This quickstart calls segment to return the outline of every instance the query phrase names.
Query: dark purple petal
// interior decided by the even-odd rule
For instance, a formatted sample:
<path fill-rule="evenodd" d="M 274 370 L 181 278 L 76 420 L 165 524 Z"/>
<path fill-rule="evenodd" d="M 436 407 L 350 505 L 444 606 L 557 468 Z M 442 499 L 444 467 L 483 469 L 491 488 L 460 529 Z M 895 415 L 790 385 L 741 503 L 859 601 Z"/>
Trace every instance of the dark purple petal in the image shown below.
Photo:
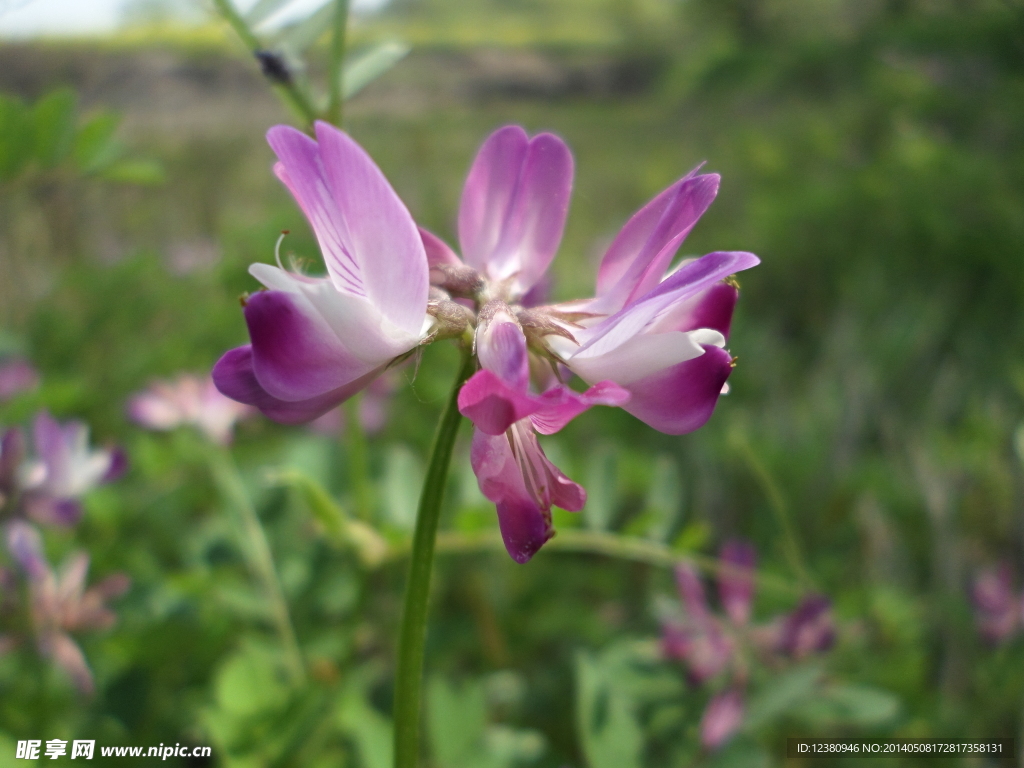
<path fill-rule="evenodd" d="M 756 551 L 749 541 L 731 540 L 724 545 L 720 555 L 722 567 L 718 576 L 719 595 L 724 609 L 731 620 L 738 625 L 745 625 L 749 621 L 754 590 L 754 570 L 756 562 Z"/>
<path fill-rule="evenodd" d="M 60 497 L 54 496 L 43 491 L 29 491 L 23 498 L 23 506 L 27 517 L 41 524 L 62 527 L 71 527 L 78 523 L 83 513 L 81 502 L 73 498 Z"/>
<path fill-rule="evenodd" d="M 706 707 L 700 723 L 701 743 L 704 748 L 710 750 L 718 749 L 728 741 L 742 725 L 744 714 L 744 702 L 742 692 L 734 688 L 722 692 L 713 697 Z"/>
<path fill-rule="evenodd" d="M 812 653 L 828 650 L 835 642 L 836 630 L 831 611 L 831 601 L 822 595 L 810 595 L 804 599 L 794 612 L 787 616 L 782 625 L 779 640 L 779 649 L 782 653 L 800 659 Z"/>
<path fill-rule="evenodd" d="M 323 395 L 365 375 L 372 366 L 352 356 L 325 322 L 307 313 L 292 295 L 281 291 L 261 291 L 250 296 L 245 307 L 245 316 L 252 344 L 253 369 L 261 387 L 277 399 L 289 401 L 303 401 Z"/>
<path fill-rule="evenodd" d="M 719 331 L 727 339 L 731 329 L 731 323 L 739 292 L 734 286 L 720 281 L 702 292 L 685 301 L 680 302 L 660 316 L 651 326 L 651 331 L 665 332 L 670 330 L 687 332 L 703 328 Z"/>
<path fill-rule="evenodd" d="M 127 454 L 121 447 L 115 447 L 108 450 L 110 457 L 110 464 L 108 469 L 100 480 L 101 483 L 108 483 L 113 482 L 120 478 L 127 472 L 129 465 Z"/>
<path fill-rule="evenodd" d="M 251 346 L 247 345 L 227 351 L 212 370 L 214 382 L 221 393 L 239 402 L 256 407 L 269 418 L 284 424 L 296 424 L 311 421 L 342 402 L 370 383 L 380 370 L 374 371 L 355 381 L 319 396 L 299 401 L 286 401 L 273 397 L 261 386 L 254 373 Z"/>
<path fill-rule="evenodd" d="M 472 421 L 479 430 L 489 435 L 496 436 L 503 435 L 513 423 L 533 413 L 540 408 L 539 398 L 506 384 L 497 374 L 490 370 L 485 369 L 476 372 L 463 386 L 458 397 L 458 406 L 461 413 Z"/>
<path fill-rule="evenodd" d="M 632 398 L 621 407 L 653 428 L 667 434 L 684 434 L 698 429 L 710 418 L 725 383 L 732 371 L 731 357 L 727 351 L 714 346 L 704 346 L 705 353 L 699 357 L 685 361 L 663 371 L 625 386 Z"/>

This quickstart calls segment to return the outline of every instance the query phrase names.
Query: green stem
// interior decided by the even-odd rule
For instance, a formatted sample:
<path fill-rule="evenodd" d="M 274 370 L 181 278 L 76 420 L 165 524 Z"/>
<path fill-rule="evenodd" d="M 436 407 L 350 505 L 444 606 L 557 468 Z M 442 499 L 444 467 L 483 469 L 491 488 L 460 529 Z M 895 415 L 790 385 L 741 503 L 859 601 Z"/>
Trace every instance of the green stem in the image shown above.
<path fill-rule="evenodd" d="M 243 548 L 251 571 L 259 582 L 264 594 L 270 605 L 273 622 L 284 647 L 285 659 L 292 682 L 299 684 L 305 682 L 304 664 L 285 598 L 273 560 L 273 556 L 262 525 L 250 500 L 234 460 L 228 450 L 212 449 L 210 453 L 210 465 L 212 474 L 221 494 L 234 510 L 243 538 Z"/>
<path fill-rule="evenodd" d="M 274 82 L 273 87 L 278 96 L 290 106 L 306 123 L 305 128 L 310 133 L 318 116 L 316 110 L 305 93 L 292 81 L 285 83 Z M 246 47 L 254 54 L 261 51 L 263 47 L 244 19 L 238 12 L 230 0 L 212 0 L 218 11 L 230 25 Z"/>
<path fill-rule="evenodd" d="M 394 712 L 394 768 L 415 768 L 418 762 L 419 746 L 420 705 L 430 582 L 437 527 L 453 448 L 461 420 L 457 404 L 459 389 L 475 370 L 475 360 L 466 347 L 458 374 L 435 434 L 429 464 L 421 494 L 412 548 L 407 587 L 399 639 Z"/>
<path fill-rule="evenodd" d="M 371 520 L 373 516 L 373 491 L 369 477 L 366 436 L 361 424 L 359 412 L 362 395 L 356 395 L 348 400 L 345 405 L 345 435 L 350 479 L 356 516 L 365 521 Z"/>
<path fill-rule="evenodd" d="M 349 5 L 349 0 L 335 0 L 335 12 L 333 21 L 331 55 L 329 75 L 329 98 L 326 117 L 327 121 L 340 128 L 342 124 L 344 95 L 344 59 L 346 44 L 346 33 Z"/>

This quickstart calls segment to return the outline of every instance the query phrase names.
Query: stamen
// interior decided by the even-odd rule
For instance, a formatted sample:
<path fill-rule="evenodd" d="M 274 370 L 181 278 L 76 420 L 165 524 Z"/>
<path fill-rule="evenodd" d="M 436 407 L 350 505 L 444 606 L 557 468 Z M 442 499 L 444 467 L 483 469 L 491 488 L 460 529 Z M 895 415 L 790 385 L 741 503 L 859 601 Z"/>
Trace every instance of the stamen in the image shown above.
<path fill-rule="evenodd" d="M 287 271 L 283 265 L 280 253 L 280 247 L 285 237 L 290 234 L 290 230 L 283 230 L 277 240 L 274 251 L 275 255 L 275 260 L 279 268 L 283 271 Z"/>

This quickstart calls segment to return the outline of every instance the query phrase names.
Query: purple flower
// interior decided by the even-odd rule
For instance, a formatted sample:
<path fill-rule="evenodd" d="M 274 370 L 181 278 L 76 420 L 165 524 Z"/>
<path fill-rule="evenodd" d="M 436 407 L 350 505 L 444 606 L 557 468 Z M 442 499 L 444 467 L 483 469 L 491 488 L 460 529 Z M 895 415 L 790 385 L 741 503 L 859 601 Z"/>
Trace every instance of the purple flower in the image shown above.
<path fill-rule="evenodd" d="M 31 390 L 37 387 L 39 382 L 39 375 L 35 368 L 27 361 L 21 358 L 8 358 L 0 361 L 0 402 L 4 402 L 25 391 Z"/>
<path fill-rule="evenodd" d="M 348 135 L 325 123 L 316 123 L 316 141 L 292 127 L 276 126 L 266 134 L 279 159 L 274 171 L 297 200 L 318 239 L 328 272 L 326 278 L 311 277 L 263 264 L 253 264 L 249 272 L 269 289 L 249 296 L 243 307 L 251 344 L 228 351 L 214 367 L 213 377 L 219 390 L 232 399 L 255 406 L 272 419 L 290 424 L 314 419 L 365 387 L 396 359 L 415 348 L 425 338 L 434 321 L 426 314 L 429 285 L 426 252 L 412 217 L 373 161 Z"/>
<path fill-rule="evenodd" d="M 185 424 L 195 426 L 211 441 L 223 445 L 230 444 L 235 423 L 255 412 L 254 408 L 231 399 L 220 393 L 212 379 L 183 374 L 170 382 L 156 381 L 146 390 L 132 396 L 128 404 L 128 415 L 137 423 L 144 427 L 155 430 L 169 430 Z"/>
<path fill-rule="evenodd" d="M 714 696 L 706 707 L 700 722 L 700 732 L 701 744 L 705 749 L 712 750 L 720 748 L 732 737 L 742 724 L 744 713 L 744 699 L 742 690 L 735 688 L 730 688 Z"/>
<path fill-rule="evenodd" d="M 707 605 L 704 590 L 698 575 L 692 567 L 684 564 L 676 568 L 676 581 L 685 611 L 682 623 L 667 623 L 663 629 L 662 648 L 667 657 L 683 661 L 687 666 L 690 679 L 694 684 L 698 685 L 716 676 L 726 668 L 733 659 L 736 648 L 734 640 L 728 636 L 721 623 L 710 611 Z"/>
<path fill-rule="evenodd" d="M 78 631 L 110 628 L 116 621 L 116 616 L 106 605 L 107 601 L 123 594 L 130 586 L 130 580 L 124 574 L 113 574 L 88 590 L 85 586 L 90 557 L 83 552 L 72 553 L 56 573 L 50 566 L 43 553 L 41 537 L 34 527 L 22 521 L 14 521 L 7 528 L 8 549 L 28 576 L 32 620 L 40 651 L 68 673 L 81 692 L 91 694 L 94 689 L 92 674 L 81 650 L 69 633 Z"/>
<path fill-rule="evenodd" d="M 1024 605 L 1022 596 L 1014 592 L 1012 585 L 1012 574 L 1009 566 L 1005 563 L 996 568 L 984 570 L 975 578 L 971 594 L 974 605 L 978 630 L 989 643 L 997 645 L 1007 641 L 1021 629 L 1024 616 Z"/>
<path fill-rule="evenodd" d="M 81 421 L 58 422 L 45 412 L 41 412 L 36 416 L 33 426 L 33 439 L 36 458 L 18 468 L 18 480 L 22 503 L 27 515 L 38 522 L 46 524 L 73 525 L 81 515 L 80 498 L 98 485 L 113 481 L 122 475 L 127 467 L 127 459 L 120 449 L 90 449 L 88 441 L 88 427 Z M 0 454 L 0 465 L 5 464 Z"/>

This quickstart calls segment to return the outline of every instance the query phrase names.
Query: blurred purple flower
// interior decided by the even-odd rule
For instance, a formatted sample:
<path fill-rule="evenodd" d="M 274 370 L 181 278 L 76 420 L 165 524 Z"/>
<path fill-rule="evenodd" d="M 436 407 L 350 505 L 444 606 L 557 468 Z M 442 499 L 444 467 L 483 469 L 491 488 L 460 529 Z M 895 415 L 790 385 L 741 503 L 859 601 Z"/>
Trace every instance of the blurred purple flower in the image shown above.
<path fill-rule="evenodd" d="M 24 521 L 13 521 L 7 528 L 8 549 L 28 577 L 32 620 L 40 652 L 51 659 L 68 674 L 81 692 L 91 694 L 94 689 L 93 677 L 82 651 L 69 634 L 73 632 L 110 628 L 116 621 L 116 615 L 106 605 L 107 601 L 126 593 L 131 583 L 124 574 L 113 574 L 89 589 L 85 588 L 89 557 L 84 551 L 71 554 L 56 573 L 44 557 L 40 532 Z"/>
<path fill-rule="evenodd" d="M 1011 568 L 1005 563 L 997 567 L 985 570 L 977 575 L 972 586 L 971 597 L 974 605 L 978 630 L 985 640 L 994 645 L 1002 644 L 1015 635 L 1024 625 L 1024 596 L 1013 591 Z"/>
<path fill-rule="evenodd" d="M 253 407 L 232 400 L 219 392 L 212 379 L 182 373 L 175 380 L 154 382 L 147 389 L 132 396 L 128 404 L 128 414 L 132 420 L 144 427 L 155 430 L 170 430 L 182 425 L 190 425 L 196 427 L 212 442 L 223 445 L 232 442 L 234 424 L 256 412 Z"/>
<path fill-rule="evenodd" d="M 36 458 L 20 466 L 18 472 L 18 481 L 22 504 L 26 515 L 43 524 L 70 525 L 76 523 L 81 514 L 80 498 L 98 485 L 116 480 L 127 468 L 127 456 L 119 449 L 90 449 L 88 441 L 88 427 L 81 421 L 58 422 L 45 412 L 41 412 L 36 416 L 33 426 L 33 441 Z M 0 455 L 0 464 L 5 464 Z"/>
<path fill-rule="evenodd" d="M 702 716 L 700 724 L 700 737 L 702 746 L 709 750 L 714 750 L 722 746 L 732 737 L 742 724 L 744 715 L 744 699 L 742 690 L 735 688 L 729 688 L 713 697 L 706 707 Z"/>
<path fill-rule="evenodd" d="M 35 389 L 39 383 L 39 375 L 35 368 L 26 360 L 19 358 L 7 358 L 0 361 L 0 402 L 6 401 L 23 392 Z"/>
<path fill-rule="evenodd" d="M 280 160 L 274 170 L 295 198 L 308 219 L 319 242 L 327 268 L 328 277 L 314 278 L 265 264 L 252 264 L 249 272 L 269 289 L 253 294 L 243 303 L 251 344 L 227 352 L 214 367 L 213 378 L 221 392 L 235 400 L 254 406 L 271 418 L 284 423 L 309 422 L 367 386 L 395 360 L 420 344 L 434 323 L 427 311 L 429 285 L 427 257 L 413 218 L 371 158 L 345 133 L 320 121 L 315 126 L 316 140 L 293 128 L 279 125 L 267 132 L 268 141 Z"/>

